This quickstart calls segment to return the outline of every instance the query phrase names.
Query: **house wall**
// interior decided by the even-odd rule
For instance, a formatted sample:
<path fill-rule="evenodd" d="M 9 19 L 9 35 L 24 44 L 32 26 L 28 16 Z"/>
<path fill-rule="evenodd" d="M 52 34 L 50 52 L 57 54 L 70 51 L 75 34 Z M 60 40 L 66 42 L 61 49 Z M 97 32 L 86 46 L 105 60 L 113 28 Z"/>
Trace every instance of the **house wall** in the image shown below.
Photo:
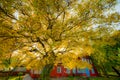
<path fill-rule="evenodd" d="M 51 71 L 50 75 L 51 77 L 86 76 L 86 77 L 89 77 L 89 76 L 98 76 L 98 73 L 93 63 L 92 63 L 92 61 L 89 59 L 89 57 L 85 57 L 80 59 L 82 59 L 82 61 L 85 61 L 89 63 L 94 67 L 90 70 L 87 67 L 86 69 L 81 69 L 80 70 L 75 68 L 75 69 L 71 69 L 70 71 L 68 68 L 65 68 L 64 66 L 62 66 L 62 63 L 58 64 L 58 65 L 53 67 L 52 71 Z M 33 70 L 33 72 L 31 72 L 31 75 L 32 77 L 36 77 L 41 74 L 40 73 L 37 74 L 37 73 L 35 73 L 36 70 Z M 78 59 L 79 60 L 80 58 Z M 39 72 L 39 71 L 38 71 Z"/>
<path fill-rule="evenodd" d="M 62 66 L 58 65 L 60 66 L 54 66 L 54 67 L 51 72 L 50 75 L 52 77 L 62 77 L 75 76 L 86 76 L 87 78 L 86 69 L 83 69 L 83 72 L 81 69 L 82 72 L 79 71 L 81 70 L 74 68 L 76 69 L 70 69 L 72 70 L 65 68 L 65 67 L 61 65 Z M 34 78 L 39 77 L 41 72 L 42 71 L 32 70 L 31 71 L 31 77 Z M 94 68 L 90 70 L 89 69 L 90 75 L 91 76 L 98 76 L 98 75 L 95 69 Z M 57 69 L 60 68 L 59 73 Z"/>
<path fill-rule="evenodd" d="M 86 69 L 82 69 L 85 71 L 81 73 L 77 71 L 79 70 L 75 68 L 74 72 L 75 70 L 75 73 L 73 73 L 73 69 L 72 68 L 68 74 L 67 72 L 67 68 L 65 68 L 62 66 L 55 66 L 51 72 L 50 76 L 53 77 L 62 77 L 75 76 L 87 76 L 86 71 Z M 93 70 L 89 70 L 90 74 L 90 76 L 97 76 L 98 75 L 95 69 L 93 67 Z M 61 73 L 58 73 L 57 71 L 57 67 L 61 67 Z"/>

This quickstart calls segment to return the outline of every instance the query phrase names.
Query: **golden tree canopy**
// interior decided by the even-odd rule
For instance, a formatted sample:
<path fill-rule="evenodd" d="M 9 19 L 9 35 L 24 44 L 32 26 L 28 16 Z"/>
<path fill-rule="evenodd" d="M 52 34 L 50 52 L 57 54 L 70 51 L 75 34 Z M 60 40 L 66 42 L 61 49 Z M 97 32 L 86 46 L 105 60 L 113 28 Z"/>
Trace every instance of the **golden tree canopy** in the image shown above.
<path fill-rule="evenodd" d="M 12 59 L 16 58 L 16 59 L 20 60 L 20 64 L 18 65 L 24 65 L 29 68 L 34 67 L 38 68 L 38 66 L 41 68 L 47 64 L 51 64 L 55 63 L 56 65 L 57 59 L 59 62 L 59 58 L 62 58 L 63 63 L 65 66 L 69 66 L 71 68 L 76 67 L 74 66 L 84 67 L 85 65 L 81 66 L 82 65 L 79 65 L 84 63 L 82 61 L 74 62 L 77 58 L 78 56 L 81 57 L 88 56 L 92 53 L 93 53 L 94 49 L 92 46 L 93 40 L 98 38 L 107 33 L 114 30 L 112 26 L 116 23 L 119 23 L 120 17 L 119 13 L 115 12 L 105 15 L 105 12 L 109 12 L 113 10 L 117 0 L 63 0 L 12 0 L 0 0 L 0 22 L 1 20 L 0 27 L 0 55 L 5 59 L 7 59 L 13 57 Z M 18 53 L 17 56 L 13 53 L 16 51 Z M 8 55 L 7 56 L 7 57 L 3 57 L 4 55 Z M 86 63 L 86 66 L 91 66 Z M 19 54 L 20 58 L 17 58 Z M 14 56 L 9 56 L 10 55 L 14 55 Z M 96 26 L 97 28 L 93 27 Z M 8 63 L 11 64 L 13 63 Z"/>

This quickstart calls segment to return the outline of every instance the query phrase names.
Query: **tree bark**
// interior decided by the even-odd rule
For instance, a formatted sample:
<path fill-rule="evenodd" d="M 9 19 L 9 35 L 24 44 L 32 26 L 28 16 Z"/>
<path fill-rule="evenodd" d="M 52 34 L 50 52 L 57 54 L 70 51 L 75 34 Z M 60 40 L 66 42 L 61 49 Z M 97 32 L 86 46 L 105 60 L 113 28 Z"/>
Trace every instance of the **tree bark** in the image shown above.
<path fill-rule="evenodd" d="M 9 70 L 6 76 L 5 80 L 9 80 L 10 76 L 10 72 Z"/>
<path fill-rule="evenodd" d="M 47 64 L 47 66 L 46 64 L 44 68 L 43 68 L 41 76 L 42 80 L 49 80 L 50 76 L 50 73 L 54 65 L 55 64 Z"/>
<path fill-rule="evenodd" d="M 119 77 L 120 75 L 120 74 L 118 70 L 114 67 L 112 65 L 112 69 L 118 74 Z"/>

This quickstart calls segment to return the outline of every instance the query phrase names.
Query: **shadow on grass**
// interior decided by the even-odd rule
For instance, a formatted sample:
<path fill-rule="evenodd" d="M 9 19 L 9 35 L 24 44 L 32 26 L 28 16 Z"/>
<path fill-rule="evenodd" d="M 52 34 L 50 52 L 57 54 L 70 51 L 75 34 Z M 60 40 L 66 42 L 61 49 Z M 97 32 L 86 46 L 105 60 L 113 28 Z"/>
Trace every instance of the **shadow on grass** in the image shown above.
<path fill-rule="evenodd" d="M 110 78 L 104 77 L 88 77 L 90 78 L 82 77 L 64 77 L 62 78 L 52 78 L 49 80 L 120 80 L 120 77 L 108 77 Z"/>
<path fill-rule="evenodd" d="M 51 78 L 48 80 L 120 80 L 120 77 L 112 77 L 112 76 L 108 78 L 106 77 L 88 77 L 90 78 L 82 77 L 75 77 L 69 76 L 71 77 L 67 77 L 57 78 Z M 19 79 L 19 77 L 15 77 L 17 76 L 13 77 L 9 77 L 11 78 L 9 80 L 23 80 L 22 77 Z M 5 77 L 0 77 L 0 80 L 6 80 Z M 43 79 L 39 79 L 37 80 L 41 80 Z"/>

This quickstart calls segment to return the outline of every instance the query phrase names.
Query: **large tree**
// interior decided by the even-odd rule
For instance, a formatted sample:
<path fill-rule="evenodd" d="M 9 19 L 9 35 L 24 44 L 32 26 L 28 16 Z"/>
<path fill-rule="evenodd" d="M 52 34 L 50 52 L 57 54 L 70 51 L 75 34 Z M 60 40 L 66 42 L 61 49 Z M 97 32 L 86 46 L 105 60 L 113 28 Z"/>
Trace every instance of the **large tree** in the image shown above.
<path fill-rule="evenodd" d="M 96 34 L 101 34 L 100 31 L 102 30 L 104 34 L 105 32 L 109 32 L 111 28 L 108 27 L 110 27 L 116 23 L 118 23 L 120 18 L 119 13 L 113 11 L 116 0 L 63 0 L 18 0 L 20 1 L 14 0 L 0 0 L 0 22 L 1 20 L 0 27 L 0 42 L 2 43 L 0 47 L 0 51 L 2 55 L 8 54 L 14 51 L 18 52 L 22 50 L 25 55 L 29 54 L 30 55 L 36 55 L 34 56 L 30 57 L 21 62 L 21 65 L 24 65 L 29 68 L 33 67 L 36 68 L 41 68 L 43 67 L 48 68 L 48 73 L 53 66 L 53 65 L 59 63 L 60 61 L 66 66 L 72 68 L 76 66 L 80 67 L 84 67 L 89 66 L 87 67 L 91 66 L 87 64 L 83 66 L 80 66 L 80 63 L 83 64 L 82 61 L 77 61 L 78 57 L 81 57 L 86 56 L 91 54 L 94 50 L 92 46 L 92 41 L 102 36 Z M 111 15 L 108 13 L 112 11 Z M 107 30 L 102 29 L 106 27 Z M 100 30 L 98 30 L 94 28 L 98 28 Z M 10 48 L 12 45 L 12 49 Z"/>

